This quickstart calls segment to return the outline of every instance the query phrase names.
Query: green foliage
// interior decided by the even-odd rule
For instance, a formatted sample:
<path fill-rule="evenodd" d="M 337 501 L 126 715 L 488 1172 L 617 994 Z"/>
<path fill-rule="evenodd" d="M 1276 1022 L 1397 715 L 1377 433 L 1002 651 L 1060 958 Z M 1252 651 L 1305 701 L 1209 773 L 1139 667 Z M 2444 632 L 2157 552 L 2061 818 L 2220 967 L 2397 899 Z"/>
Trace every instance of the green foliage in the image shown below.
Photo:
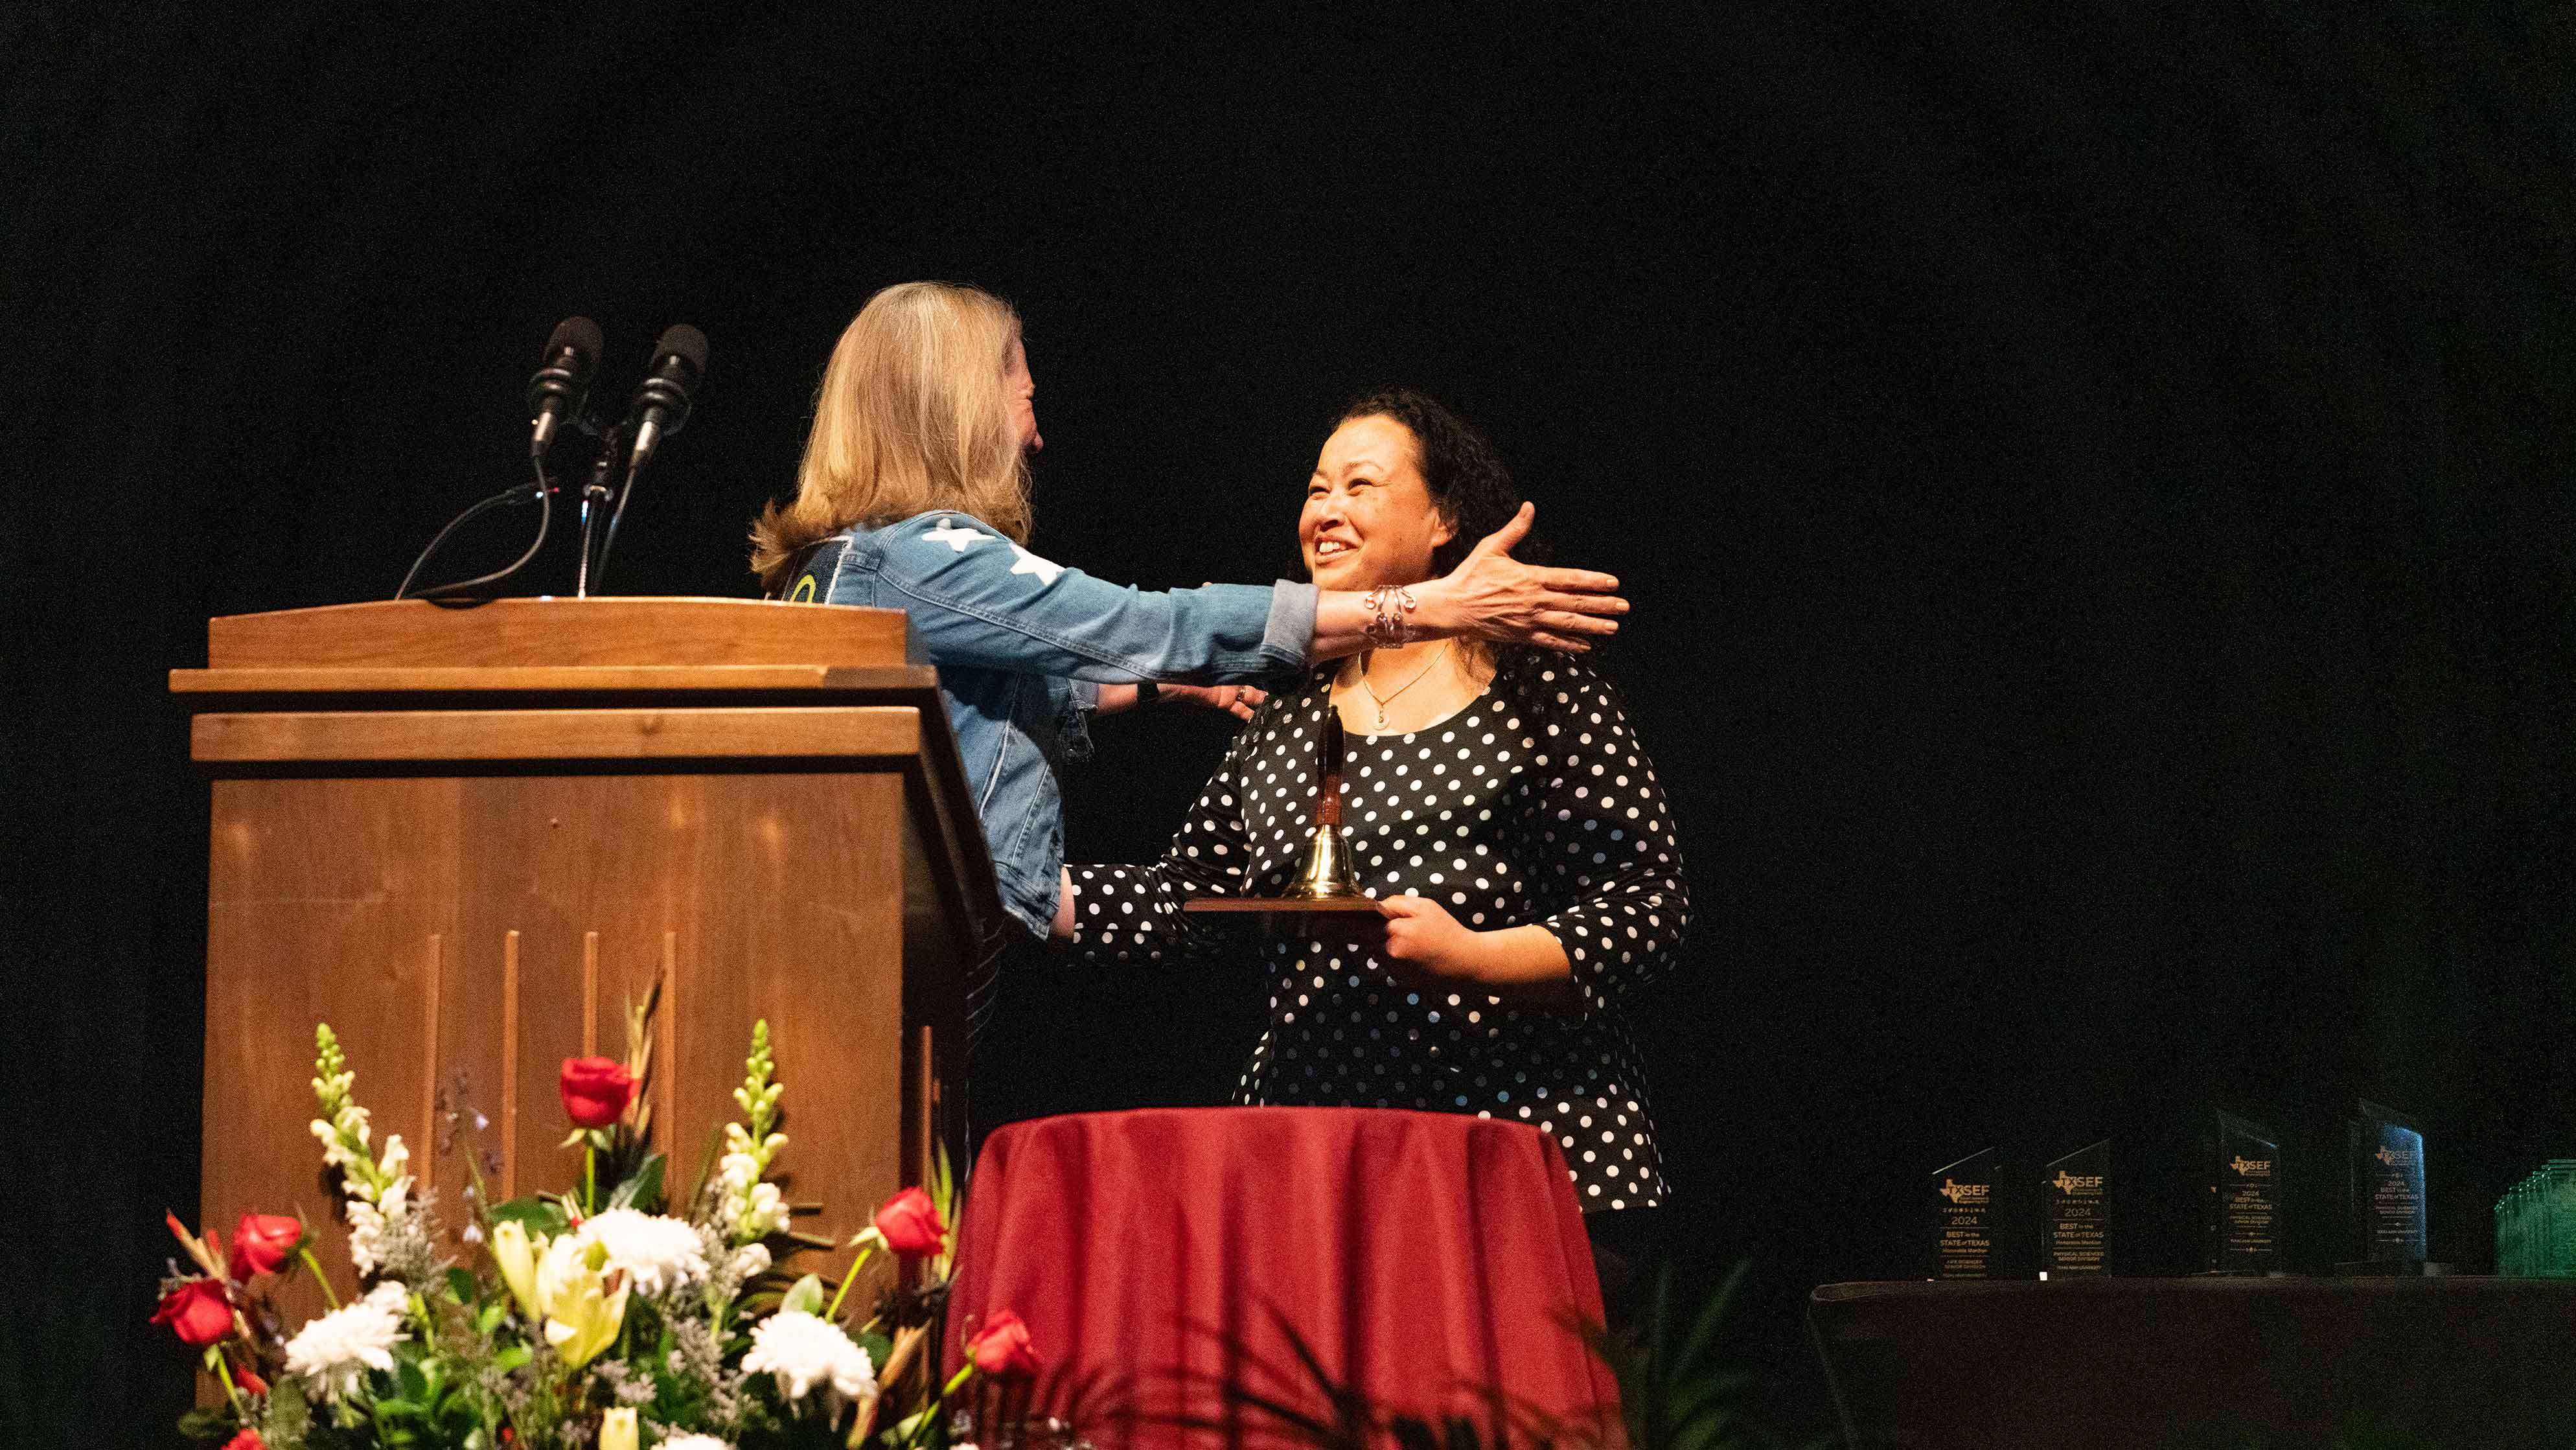
<path fill-rule="evenodd" d="M 528 1195 L 489 1207 L 485 1217 L 493 1224 L 509 1221 L 520 1222 L 532 1239 L 557 1237 L 570 1231 L 570 1218 L 560 1203 L 538 1196 Z"/>
<path fill-rule="evenodd" d="M 800 1311 L 819 1316 L 827 1303 L 823 1283 L 818 1275 L 809 1273 L 798 1279 L 780 1302 L 780 1312 Z"/>
<path fill-rule="evenodd" d="M 367 1388 L 339 1407 L 331 1422 L 310 1423 L 305 1403 L 291 1380 L 281 1382 L 271 1399 L 267 1438 L 272 1450 L 286 1450 L 300 1442 L 308 1450 L 339 1450 L 343 1447 L 396 1447 L 400 1450 L 492 1450 L 498 1443 L 500 1412 L 476 1384 L 470 1365 L 432 1346 L 407 1341 L 396 1348 L 393 1372 L 369 1374 Z"/>
<path fill-rule="evenodd" d="M 662 1153 L 651 1153 L 617 1181 L 606 1202 L 606 1208 L 630 1208 L 657 1215 L 665 1210 L 663 1185 L 666 1159 Z"/>
<path fill-rule="evenodd" d="M 1590 1324 L 1580 1327 L 1594 1353 L 1610 1367 L 1620 1386 L 1622 1411 L 1631 1450 L 1767 1450 L 1785 1443 L 1759 1420 L 1753 1376 L 1721 1354 L 1720 1336 L 1750 1265 L 1739 1262 L 1715 1294 L 1694 1310 L 1676 1302 L 1670 1268 L 1658 1274 L 1640 1324 L 1615 1337 Z"/>
<path fill-rule="evenodd" d="M 268 1404 L 267 1420 L 271 1450 L 289 1450 L 304 1440 L 311 1428 L 312 1417 L 302 1384 L 292 1377 L 281 1377 L 272 1389 Z"/>
<path fill-rule="evenodd" d="M 1560 1420 L 1513 1404 L 1508 1392 L 1495 1386 L 1481 1391 L 1490 1411 L 1481 1420 L 1455 1415 L 1438 1418 L 1391 1408 L 1335 1378 L 1302 1338 L 1282 1321 L 1280 1329 L 1325 1408 L 1321 1412 L 1247 1388 L 1249 1373 L 1219 1384 L 1227 1401 L 1275 1423 L 1278 1440 L 1316 1450 L 1365 1450 L 1390 1441 L 1402 1450 L 1569 1450 L 1615 1444 L 1626 1450 L 1782 1450 L 1788 1443 L 1758 1416 L 1754 1378 L 1722 1353 L 1721 1334 L 1747 1270 L 1740 1264 L 1711 1299 L 1694 1307 L 1677 1303 L 1669 1269 L 1657 1278 L 1642 1323 L 1615 1337 L 1589 1321 L 1574 1323 L 1588 1350 L 1608 1366 L 1619 1384 L 1622 1425 Z M 1244 1364 L 1276 1383 L 1290 1380 L 1249 1354 L 1238 1354 Z M 1221 1425 L 1190 1421 L 1195 1428 L 1223 1430 Z"/>
<path fill-rule="evenodd" d="M 944 1246 L 930 1261 L 927 1267 L 932 1281 L 944 1281 L 949 1277 L 959 1238 L 959 1197 L 947 1145 L 943 1140 L 934 1145 L 927 1192 L 942 1223 L 947 1225 L 950 1231 Z"/>

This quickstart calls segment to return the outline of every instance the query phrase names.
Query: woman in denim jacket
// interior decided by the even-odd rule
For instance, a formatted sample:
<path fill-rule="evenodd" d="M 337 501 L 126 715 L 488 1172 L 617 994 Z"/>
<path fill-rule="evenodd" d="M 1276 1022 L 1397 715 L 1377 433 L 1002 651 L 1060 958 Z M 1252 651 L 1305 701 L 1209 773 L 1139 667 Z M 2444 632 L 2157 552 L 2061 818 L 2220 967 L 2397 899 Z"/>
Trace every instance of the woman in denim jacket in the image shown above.
<path fill-rule="evenodd" d="M 1063 858 L 1059 769 L 1087 752 L 1086 718 L 1171 692 L 1244 714 L 1245 691 L 1225 688 L 1357 653 L 1393 630 L 1421 639 L 1461 637 L 1581 652 L 1627 609 L 1607 574 L 1521 565 L 1507 552 L 1528 529 L 1528 510 L 1486 538 L 1448 575 L 1401 590 L 1332 590 L 1291 582 L 1150 592 L 1110 584 L 1031 553 L 1029 456 L 1042 445 L 1019 320 L 1006 303 L 973 288 L 917 281 L 879 291 L 844 331 L 823 377 L 794 502 L 766 509 L 754 527 L 752 565 L 774 598 L 904 609 L 940 684 L 1014 931 L 991 946 L 969 990 L 970 1049 L 992 1002 L 992 958 L 1013 939 L 1043 941 L 1057 915 Z"/>

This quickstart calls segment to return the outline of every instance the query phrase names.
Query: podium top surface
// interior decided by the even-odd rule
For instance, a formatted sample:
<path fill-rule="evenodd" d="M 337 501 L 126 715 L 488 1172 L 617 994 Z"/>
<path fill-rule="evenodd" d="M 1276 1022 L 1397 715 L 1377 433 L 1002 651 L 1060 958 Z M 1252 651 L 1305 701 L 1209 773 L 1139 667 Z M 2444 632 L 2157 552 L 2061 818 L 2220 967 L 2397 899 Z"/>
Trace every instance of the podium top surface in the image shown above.
<path fill-rule="evenodd" d="M 902 611 L 720 598 L 621 596 L 583 599 L 511 598 L 471 607 L 449 607 L 418 600 L 382 601 L 219 617 L 208 624 L 208 663 L 211 670 L 775 667 L 884 670 L 918 663 Z"/>

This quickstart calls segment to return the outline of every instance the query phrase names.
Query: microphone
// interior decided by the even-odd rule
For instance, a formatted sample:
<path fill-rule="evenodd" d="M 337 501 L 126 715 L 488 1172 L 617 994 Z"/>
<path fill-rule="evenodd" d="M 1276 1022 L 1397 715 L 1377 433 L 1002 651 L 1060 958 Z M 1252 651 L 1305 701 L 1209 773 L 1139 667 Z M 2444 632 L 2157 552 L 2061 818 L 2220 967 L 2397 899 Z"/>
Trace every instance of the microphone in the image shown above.
<path fill-rule="evenodd" d="M 629 420 L 635 425 L 627 466 L 630 475 L 646 466 L 661 440 L 680 431 L 690 414 L 694 392 L 706 370 L 708 346 L 703 332 L 684 323 L 667 329 L 657 342 L 647 378 L 638 387 L 630 403 Z"/>
<path fill-rule="evenodd" d="M 588 317 L 575 316 L 558 323 L 548 341 L 540 368 L 531 378 L 526 397 L 532 415 L 531 458 L 542 460 L 563 417 L 578 414 L 604 341 L 598 328 Z"/>

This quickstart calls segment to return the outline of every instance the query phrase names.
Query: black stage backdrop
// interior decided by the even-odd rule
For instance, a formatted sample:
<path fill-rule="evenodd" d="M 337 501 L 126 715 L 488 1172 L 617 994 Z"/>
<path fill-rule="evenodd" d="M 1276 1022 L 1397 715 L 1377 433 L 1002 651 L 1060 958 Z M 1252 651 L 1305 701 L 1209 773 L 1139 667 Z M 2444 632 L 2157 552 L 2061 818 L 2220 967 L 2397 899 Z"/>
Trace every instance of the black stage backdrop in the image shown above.
<path fill-rule="evenodd" d="M 1301 482 L 1336 401 L 1366 384 L 1418 384 L 1488 425 L 1531 489 L 1558 555 L 1618 572 L 1639 608 L 1605 666 L 1624 687 L 1683 824 L 1699 914 L 1687 965 L 1641 1015 L 1692 1274 L 1754 1261 L 1740 1338 L 1795 1417 L 1820 1406 L 1794 1316 L 1817 1281 L 1912 1274 L 1923 1175 L 1990 1142 L 2044 1158 L 2104 1136 L 2144 1145 L 2216 1101 L 2287 1129 L 2302 1267 L 2338 1258 L 2328 1144 L 2359 1092 L 2426 1120 L 2436 1256 L 2483 1267 L 2493 1196 L 2571 1134 L 2570 578 L 2572 39 L 2563 8 L 2283 1 L 2215 17 L 2152 7 L 1932 2 L 1862 21 L 1810 7 L 1574 8 L 1332 22 L 832 6 L 779 11 L 19 5 L 5 18 L 5 551 L 8 1311 L 0 1319 L 10 1437 L 151 1440 L 187 1397 L 185 1355 L 148 1325 L 165 1207 L 195 1200 L 205 802 L 162 671 L 201 661 L 207 616 L 384 596 L 441 520 L 523 469 L 523 382 L 556 319 L 587 312 L 612 341 L 599 395 L 614 407 L 671 321 L 714 339 L 701 409 L 640 490 L 610 581 L 621 592 L 746 594 L 745 521 L 790 483 L 813 387 L 836 332 L 875 287 L 924 275 L 981 282 L 1022 306 L 1041 392 L 1040 548 L 1147 588 L 1285 572 Z M 1067 972 L 1011 985 L 991 1092 L 1020 1113 L 1222 1098 L 1260 1007 L 1239 975 Z M 1149 857 L 1224 744 L 1213 716 L 1114 720 L 1069 798 L 1076 858 Z M 508 558 L 524 513 L 467 540 L 454 571 Z M 530 584 L 568 587 L 561 553 Z"/>

